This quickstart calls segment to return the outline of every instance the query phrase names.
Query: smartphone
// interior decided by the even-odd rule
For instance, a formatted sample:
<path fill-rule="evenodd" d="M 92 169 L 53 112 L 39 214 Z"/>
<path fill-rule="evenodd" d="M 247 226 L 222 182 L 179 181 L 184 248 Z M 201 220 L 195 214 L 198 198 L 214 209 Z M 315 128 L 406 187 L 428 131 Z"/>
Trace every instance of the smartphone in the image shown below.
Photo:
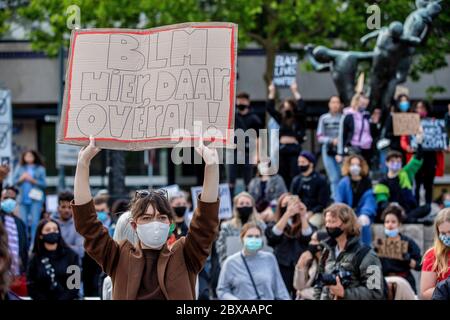
<path fill-rule="evenodd" d="M 10 164 L 10 158 L 8 157 L 1 157 L 1 165 L 4 166 L 9 166 Z"/>

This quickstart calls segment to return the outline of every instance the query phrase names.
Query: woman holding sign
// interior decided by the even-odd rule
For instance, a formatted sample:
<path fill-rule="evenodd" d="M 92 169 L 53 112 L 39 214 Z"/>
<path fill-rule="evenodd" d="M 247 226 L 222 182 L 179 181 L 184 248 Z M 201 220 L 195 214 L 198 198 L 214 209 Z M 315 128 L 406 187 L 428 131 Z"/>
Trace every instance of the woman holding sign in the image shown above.
<path fill-rule="evenodd" d="M 195 290 L 196 276 L 202 269 L 211 249 L 212 244 L 217 235 L 219 222 L 218 215 L 219 204 L 218 193 L 219 172 L 217 151 L 204 146 L 202 140 L 196 151 L 206 160 L 203 191 L 199 197 L 197 208 L 190 224 L 187 236 L 179 239 L 168 249 L 166 241 L 174 229 L 175 214 L 164 192 L 149 190 L 137 191 L 131 205 L 131 226 L 136 232 L 138 241 L 133 244 L 128 241 L 115 242 L 97 218 L 89 186 L 89 168 L 91 160 L 100 150 L 96 145 L 93 137 L 89 144 L 80 151 L 75 177 L 73 210 L 76 229 L 85 239 L 85 251 L 93 258 L 112 279 L 113 288 L 112 299 L 143 300 L 190 300 L 195 299 Z"/>
<path fill-rule="evenodd" d="M 280 126 L 279 133 L 279 173 L 284 179 L 286 186 L 290 185 L 292 178 L 298 174 L 297 159 L 301 149 L 301 145 L 304 141 L 306 127 L 305 116 L 305 104 L 300 93 L 299 93 L 296 81 L 291 84 L 290 88 L 295 100 L 287 99 L 282 102 L 278 110 L 275 107 L 276 87 L 272 82 L 268 88 L 269 92 L 266 108 L 268 112 Z"/>

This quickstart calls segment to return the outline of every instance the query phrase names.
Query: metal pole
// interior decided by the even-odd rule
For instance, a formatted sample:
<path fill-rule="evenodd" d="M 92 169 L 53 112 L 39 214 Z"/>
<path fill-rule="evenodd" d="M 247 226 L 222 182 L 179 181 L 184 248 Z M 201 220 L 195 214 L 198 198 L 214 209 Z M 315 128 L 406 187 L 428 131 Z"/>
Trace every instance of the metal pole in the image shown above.
<path fill-rule="evenodd" d="M 60 119 L 63 100 L 64 90 L 64 63 L 65 57 L 64 48 L 62 45 L 59 50 L 59 56 L 58 54 L 59 64 L 59 78 L 60 88 L 58 105 L 57 110 L 58 115 L 58 119 Z M 59 164 L 58 169 L 58 193 L 66 188 L 65 177 L 64 166 Z M 55 128 L 57 128 L 58 124 L 56 121 Z M 56 132 L 57 136 L 58 132 Z"/>

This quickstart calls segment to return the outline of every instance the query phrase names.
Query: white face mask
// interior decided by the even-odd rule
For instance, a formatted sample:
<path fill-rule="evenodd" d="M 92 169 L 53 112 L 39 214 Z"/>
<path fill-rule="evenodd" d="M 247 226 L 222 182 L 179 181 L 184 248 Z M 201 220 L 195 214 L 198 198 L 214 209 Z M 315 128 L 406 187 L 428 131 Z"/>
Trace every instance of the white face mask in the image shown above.
<path fill-rule="evenodd" d="M 153 249 L 160 249 L 164 244 L 168 238 L 170 225 L 160 222 L 154 221 L 146 224 L 137 225 L 137 233 L 140 240 L 146 246 Z"/>

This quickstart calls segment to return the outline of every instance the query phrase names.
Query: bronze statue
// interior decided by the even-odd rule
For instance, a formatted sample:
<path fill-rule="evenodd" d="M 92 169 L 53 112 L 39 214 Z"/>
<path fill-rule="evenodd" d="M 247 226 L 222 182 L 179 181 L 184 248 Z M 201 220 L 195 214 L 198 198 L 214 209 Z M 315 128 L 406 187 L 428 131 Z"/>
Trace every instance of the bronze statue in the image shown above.
<path fill-rule="evenodd" d="M 419 8 L 411 13 L 406 20 L 404 26 L 399 22 L 393 22 L 389 27 L 369 33 L 360 40 L 365 44 L 370 39 L 377 36 L 377 42 L 374 50 L 375 54 L 374 62 L 372 68 L 370 87 L 371 111 L 375 108 L 388 108 L 391 104 L 397 85 L 406 81 L 417 46 L 424 44 L 430 30 L 432 20 L 440 13 L 441 7 L 438 2 L 417 0 L 415 5 Z"/>
<path fill-rule="evenodd" d="M 345 106 L 348 106 L 355 92 L 356 81 L 356 77 L 358 69 L 358 64 L 362 61 L 371 61 L 375 53 L 371 52 L 343 51 L 330 49 L 323 46 L 314 47 L 314 46 L 310 44 L 305 47 L 307 57 L 310 62 L 316 71 L 320 72 L 325 71 L 330 71 L 335 85 L 341 99 Z"/>
<path fill-rule="evenodd" d="M 358 65 L 361 61 L 372 60 L 371 79 L 369 84 L 370 96 L 370 110 L 377 108 L 386 109 L 390 107 L 397 85 L 406 82 L 417 46 L 424 45 L 431 29 L 433 19 L 437 17 L 442 9 L 439 1 L 433 0 L 415 0 L 417 9 L 406 18 L 404 25 L 399 21 L 392 22 L 389 26 L 372 32 L 361 38 L 362 43 L 366 44 L 372 37 L 377 39 L 373 52 L 363 52 L 334 50 L 321 46 L 316 47 L 309 45 L 305 47 L 307 57 L 316 71 L 331 71 L 333 80 L 343 102 L 348 105 L 354 93 Z"/>

